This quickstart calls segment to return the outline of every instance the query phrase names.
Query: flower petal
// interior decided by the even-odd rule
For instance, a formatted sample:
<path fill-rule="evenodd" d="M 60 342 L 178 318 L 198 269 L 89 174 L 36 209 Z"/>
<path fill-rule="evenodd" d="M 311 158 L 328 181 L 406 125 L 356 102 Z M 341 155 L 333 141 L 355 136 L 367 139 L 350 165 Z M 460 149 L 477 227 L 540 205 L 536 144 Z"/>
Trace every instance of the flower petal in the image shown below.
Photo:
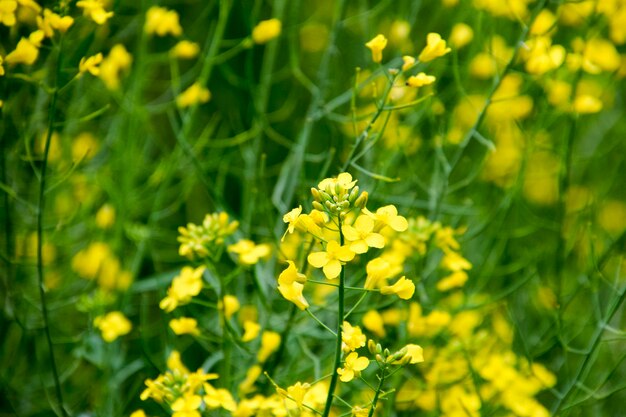
<path fill-rule="evenodd" d="M 309 254 L 307 258 L 308 262 L 313 266 L 316 268 L 320 268 L 327 264 L 329 260 L 328 254 L 325 252 L 314 252 L 310 254 Z"/>
<path fill-rule="evenodd" d="M 342 267 L 340 262 L 338 260 L 334 259 L 332 260 L 331 260 L 323 267 L 323 271 L 327 279 L 333 279 L 339 276 Z"/>

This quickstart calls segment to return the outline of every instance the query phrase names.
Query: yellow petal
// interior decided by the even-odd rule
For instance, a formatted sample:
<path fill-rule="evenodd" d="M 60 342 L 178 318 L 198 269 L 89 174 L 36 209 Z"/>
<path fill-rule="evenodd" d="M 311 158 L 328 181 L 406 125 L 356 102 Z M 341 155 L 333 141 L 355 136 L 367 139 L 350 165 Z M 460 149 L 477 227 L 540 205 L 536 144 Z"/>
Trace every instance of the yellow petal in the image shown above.
<path fill-rule="evenodd" d="M 335 259 L 330 261 L 323 267 L 323 271 L 327 279 L 333 279 L 340 275 L 341 269 L 341 264 L 337 259 L 336 261 Z"/>
<path fill-rule="evenodd" d="M 308 262 L 313 266 L 316 268 L 320 268 L 327 264 L 329 260 L 328 255 L 326 252 L 314 252 L 310 254 L 309 254 L 307 258 Z"/>
<path fill-rule="evenodd" d="M 375 233 L 370 233 L 365 239 L 365 241 L 369 247 L 379 248 L 383 248 L 385 243 L 385 239 L 384 238 L 381 234 Z"/>

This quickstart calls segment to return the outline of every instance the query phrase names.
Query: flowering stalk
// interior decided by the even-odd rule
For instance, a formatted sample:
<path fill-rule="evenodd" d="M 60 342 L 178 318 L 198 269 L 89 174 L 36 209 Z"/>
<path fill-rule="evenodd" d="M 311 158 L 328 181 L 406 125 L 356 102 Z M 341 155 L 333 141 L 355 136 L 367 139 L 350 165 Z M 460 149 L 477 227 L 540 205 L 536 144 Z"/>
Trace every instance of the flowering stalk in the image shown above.
<path fill-rule="evenodd" d="M 52 93 L 51 101 L 49 111 L 48 124 L 41 169 L 39 177 L 39 190 L 37 212 L 37 270 L 40 301 L 43 319 L 43 325 L 47 342 L 51 369 L 55 386 L 55 393 L 62 417 L 68 415 L 65 409 L 59 376 L 53 349 L 53 344 L 51 336 L 48 315 L 48 311 L 45 293 L 45 286 L 43 262 L 43 215 L 45 207 L 45 199 L 46 175 L 48 160 L 57 104 L 58 92 L 58 78 L 60 73 L 61 61 L 61 54 L 63 38 L 61 37 L 59 48 L 59 53 L 57 57 L 55 80 L 55 86 Z"/>
<path fill-rule="evenodd" d="M 323 417 L 328 417 L 331 409 L 335 388 L 336 389 L 338 377 L 338 371 L 337 371 L 341 364 L 342 348 L 342 328 L 344 313 L 344 299 L 345 277 L 345 265 L 341 270 L 339 278 L 338 297 L 338 312 L 337 319 L 336 344 L 335 357 L 332 376 L 326 401 Z M 340 245 L 343 246 L 345 244 L 342 229 L 341 213 L 338 213 L 338 226 L 340 238 Z"/>
<path fill-rule="evenodd" d="M 386 366 L 382 368 L 382 371 L 379 383 L 374 396 L 371 407 L 368 414 L 368 417 L 373 417 L 374 412 L 376 408 L 380 393 L 382 390 L 386 375 Z"/>

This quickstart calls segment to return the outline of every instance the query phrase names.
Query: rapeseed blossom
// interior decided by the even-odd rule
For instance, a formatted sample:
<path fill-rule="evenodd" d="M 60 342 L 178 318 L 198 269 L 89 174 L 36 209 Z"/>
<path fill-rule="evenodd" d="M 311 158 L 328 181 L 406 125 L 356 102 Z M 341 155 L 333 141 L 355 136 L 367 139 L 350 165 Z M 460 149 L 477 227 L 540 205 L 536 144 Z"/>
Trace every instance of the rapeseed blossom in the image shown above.
<path fill-rule="evenodd" d="M 150 35 L 155 34 L 162 37 L 169 34 L 176 37 L 182 35 L 183 31 L 179 21 L 179 16 L 177 12 L 163 7 L 153 6 L 147 10 L 144 28 L 145 33 Z"/>
<path fill-rule="evenodd" d="M 120 311 L 114 311 L 103 316 L 99 316 L 94 319 L 94 326 L 100 330 L 102 334 L 102 338 L 107 342 L 113 342 L 119 337 L 128 334 L 132 329 L 132 324 Z"/>
<path fill-rule="evenodd" d="M 325 276 L 329 279 L 333 279 L 338 277 L 342 268 L 342 262 L 346 262 L 350 261 L 354 258 L 355 254 L 347 245 L 341 245 L 334 240 L 327 243 L 325 251 L 314 252 L 308 255 L 307 260 L 314 268 L 322 268 Z"/>
<path fill-rule="evenodd" d="M 373 62 L 378 63 L 382 62 L 382 52 L 385 48 L 388 42 L 386 37 L 382 34 L 378 34 L 378 35 L 368 42 L 366 43 L 366 47 L 370 49 L 372 53 L 372 58 Z"/>
<path fill-rule="evenodd" d="M 340 377 L 341 382 L 348 382 L 355 378 L 353 377 L 358 377 L 361 371 L 365 370 L 369 365 L 369 360 L 365 357 L 360 357 L 357 352 L 351 352 L 345 359 L 343 368 L 336 369 Z"/>
<path fill-rule="evenodd" d="M 106 7 L 105 0 L 79 0 L 76 4 L 77 7 L 83 9 L 83 14 L 92 20 L 98 25 L 102 25 L 115 14 L 111 11 L 106 11 L 105 8 Z"/>
<path fill-rule="evenodd" d="M 183 334 L 199 335 L 200 331 L 197 326 L 197 320 L 193 318 L 187 317 L 180 317 L 182 318 L 173 319 L 169 321 L 169 326 L 176 335 L 185 335 Z"/>
<path fill-rule="evenodd" d="M 211 97 L 210 91 L 206 88 L 200 85 L 197 81 L 176 97 L 176 103 L 178 107 L 182 108 L 186 108 L 195 105 L 205 103 L 209 101 Z"/>
<path fill-rule="evenodd" d="M 171 285 L 167 291 L 167 295 L 159 304 L 160 308 L 169 313 L 181 305 L 187 304 L 193 297 L 198 295 L 203 287 L 202 276 L 206 268 L 202 266 L 195 268 L 184 266 L 179 275 L 174 278 Z"/>
<path fill-rule="evenodd" d="M 251 36 L 254 43 L 259 44 L 264 44 L 277 37 L 281 34 L 282 24 L 280 20 L 275 18 L 270 19 L 261 21 L 253 28 Z"/>
<path fill-rule="evenodd" d="M 427 36 L 427 44 L 421 52 L 417 58 L 422 62 L 429 62 L 450 52 L 452 50 L 446 46 L 446 41 L 442 39 L 438 33 L 429 33 Z"/>

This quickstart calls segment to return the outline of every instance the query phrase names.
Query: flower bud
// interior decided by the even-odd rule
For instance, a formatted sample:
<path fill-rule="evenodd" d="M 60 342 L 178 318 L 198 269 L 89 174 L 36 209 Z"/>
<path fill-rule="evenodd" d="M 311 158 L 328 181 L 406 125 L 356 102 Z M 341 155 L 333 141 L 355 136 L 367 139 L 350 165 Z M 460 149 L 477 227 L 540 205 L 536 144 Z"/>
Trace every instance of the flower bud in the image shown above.
<path fill-rule="evenodd" d="M 353 204 L 357 198 L 359 193 L 359 187 L 357 186 L 355 186 L 351 191 L 348 199 L 350 203 L 352 203 Z"/>
<path fill-rule="evenodd" d="M 366 206 L 368 199 L 368 193 L 365 191 L 363 191 L 359 197 L 355 200 L 354 205 L 356 207 L 363 208 Z"/>
<path fill-rule="evenodd" d="M 311 193 L 313 197 L 314 200 L 318 202 L 321 201 L 321 196 L 319 192 L 316 188 L 311 188 Z"/>
<path fill-rule="evenodd" d="M 369 352 L 373 355 L 374 355 L 379 352 L 377 352 L 377 346 L 375 342 L 371 339 L 369 339 L 367 343 L 367 345 Z"/>
<path fill-rule="evenodd" d="M 313 201 L 312 204 L 315 209 L 323 212 L 325 209 L 323 205 L 319 202 L 317 201 Z"/>

